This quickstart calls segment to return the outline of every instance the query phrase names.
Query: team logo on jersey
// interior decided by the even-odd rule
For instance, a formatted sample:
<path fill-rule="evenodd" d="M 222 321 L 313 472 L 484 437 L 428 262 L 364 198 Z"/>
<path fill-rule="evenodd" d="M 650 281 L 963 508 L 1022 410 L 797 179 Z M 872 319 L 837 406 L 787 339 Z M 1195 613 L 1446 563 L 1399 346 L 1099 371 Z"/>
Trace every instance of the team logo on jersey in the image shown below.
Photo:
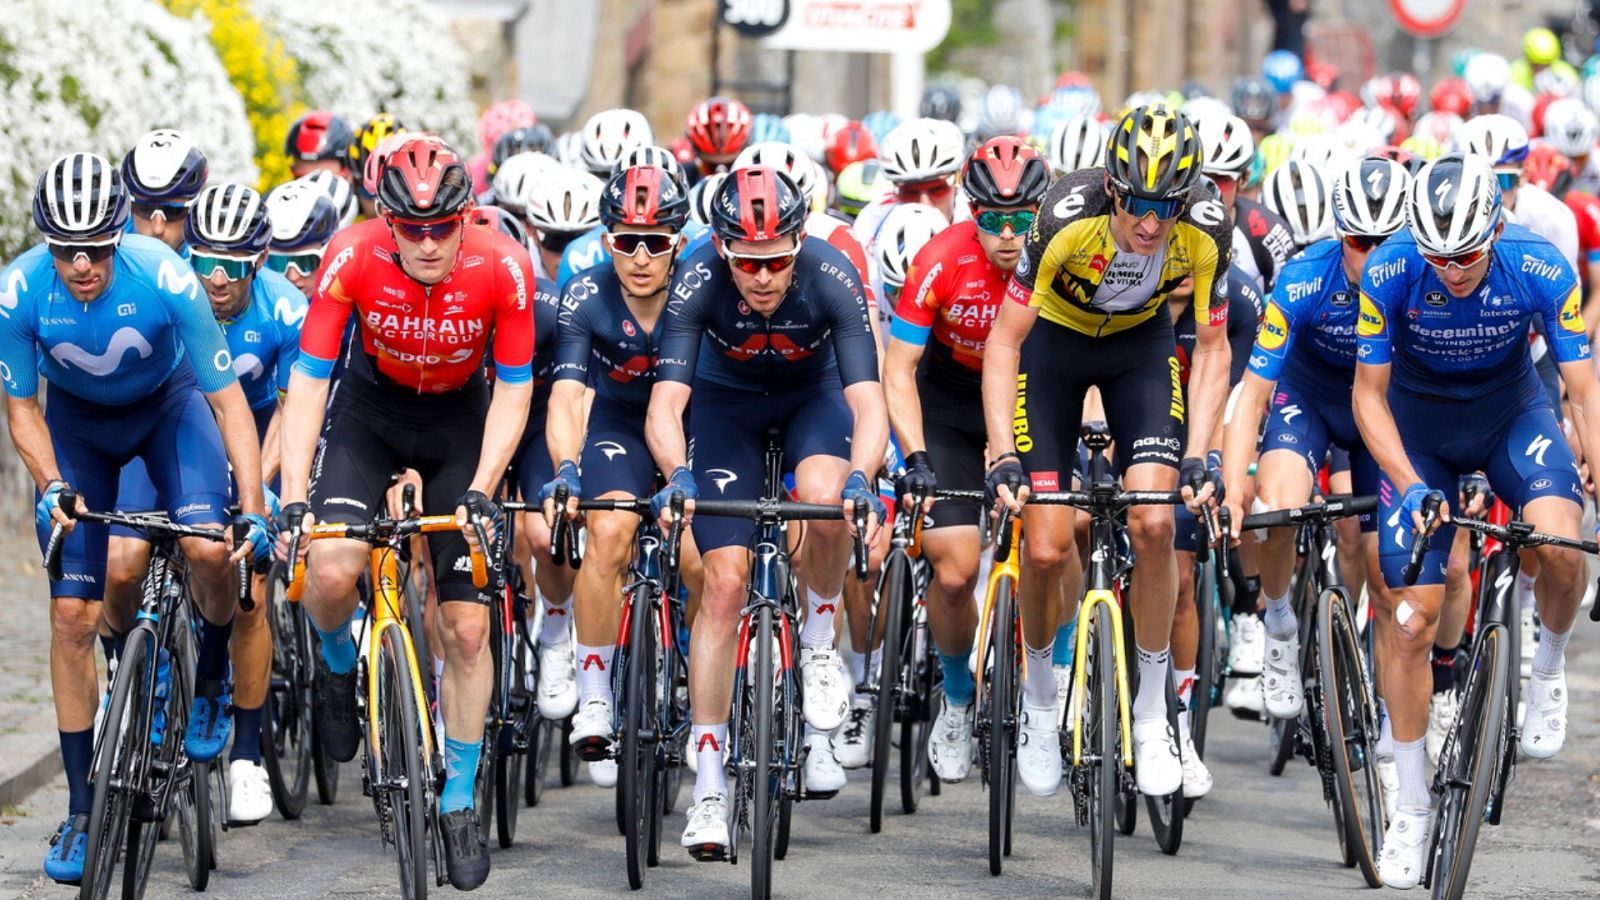
<path fill-rule="evenodd" d="M 738 312 L 742 315 L 750 315 L 752 311 L 751 308 L 746 301 L 740 300 L 737 306 Z"/>
<path fill-rule="evenodd" d="M 0 290 L 0 316 L 10 318 L 10 311 L 17 308 L 19 301 L 19 294 L 26 291 L 28 286 L 25 274 L 20 269 L 13 269 L 10 273 L 6 283 Z"/>
<path fill-rule="evenodd" d="M 1579 288 L 1574 288 L 1569 294 L 1559 313 L 1559 322 L 1566 331 L 1578 334 L 1584 333 L 1585 327 L 1581 314 L 1581 298 Z"/>
<path fill-rule="evenodd" d="M 93 376 L 102 377 L 109 375 L 117 369 L 127 353 L 131 350 L 141 359 L 148 358 L 153 352 L 152 346 L 137 329 L 125 326 L 113 333 L 104 351 L 98 354 L 92 353 L 77 345 L 65 342 L 54 346 L 49 351 L 52 358 L 65 369 L 75 367 Z"/>
<path fill-rule="evenodd" d="M 1263 349 L 1270 351 L 1279 349 L 1286 343 L 1288 335 L 1288 325 L 1285 317 L 1278 305 L 1274 302 L 1269 302 L 1261 327 L 1258 338 L 1258 342 Z"/>
<path fill-rule="evenodd" d="M 637 330 L 630 320 L 623 320 L 621 324 L 622 330 L 624 334 L 630 337 L 636 336 Z"/>
<path fill-rule="evenodd" d="M 1380 335 L 1386 328 L 1386 321 L 1378 306 L 1363 292 L 1359 298 L 1359 314 L 1357 328 L 1357 335 L 1363 337 L 1370 337 Z"/>
<path fill-rule="evenodd" d="M 1446 307 L 1448 301 L 1444 294 L 1438 291 L 1429 291 L 1424 297 L 1424 301 L 1429 307 L 1438 308 Z"/>
<path fill-rule="evenodd" d="M 1334 291 L 1329 299 L 1332 306 L 1340 308 L 1348 307 L 1352 302 L 1353 299 L 1349 291 Z"/>
<path fill-rule="evenodd" d="M 1210 227 L 1216 227 L 1224 221 L 1226 213 L 1222 205 L 1214 200 L 1207 200 L 1194 204 L 1190 208 L 1190 218 L 1203 226 Z"/>

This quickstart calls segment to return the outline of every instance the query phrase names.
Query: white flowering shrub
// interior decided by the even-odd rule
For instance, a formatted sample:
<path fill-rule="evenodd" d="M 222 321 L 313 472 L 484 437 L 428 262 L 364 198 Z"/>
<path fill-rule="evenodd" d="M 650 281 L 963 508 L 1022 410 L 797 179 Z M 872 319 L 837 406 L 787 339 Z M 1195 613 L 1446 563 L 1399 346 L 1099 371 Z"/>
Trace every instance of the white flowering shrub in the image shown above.
<path fill-rule="evenodd" d="M 447 18 L 420 0 L 249 0 L 257 17 L 270 25 L 298 64 L 302 99 L 308 108 L 327 109 L 344 116 L 357 128 L 376 111 L 392 112 L 412 130 L 433 130 L 467 154 L 476 151 L 476 108 L 468 93 L 470 78 L 466 54 L 454 38 Z"/>
<path fill-rule="evenodd" d="M 0 154 L 0 261 L 7 261 L 38 240 L 30 216 L 32 196 L 38 176 L 53 159 L 70 151 L 92 150 L 118 162 L 139 136 L 156 127 L 173 127 L 187 132 L 207 154 L 212 178 L 254 181 L 257 174 L 252 158 L 253 141 L 245 110 L 199 23 L 176 19 L 154 0 L 4 0 L 0 21 L 0 144 L 6 151 Z"/>

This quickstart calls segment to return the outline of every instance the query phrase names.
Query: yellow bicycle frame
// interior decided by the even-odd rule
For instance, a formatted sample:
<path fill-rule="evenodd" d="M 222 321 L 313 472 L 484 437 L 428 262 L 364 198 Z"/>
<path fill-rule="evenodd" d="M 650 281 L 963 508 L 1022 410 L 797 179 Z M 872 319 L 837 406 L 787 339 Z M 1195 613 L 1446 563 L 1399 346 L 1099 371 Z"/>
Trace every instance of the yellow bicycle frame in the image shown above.
<path fill-rule="evenodd" d="M 988 635 L 999 581 L 1008 578 L 1012 583 L 1014 600 L 1020 572 L 1018 559 L 1022 525 L 1020 516 L 1015 516 L 1010 520 L 1011 538 L 1008 555 L 993 564 L 989 577 L 981 610 L 978 634 Z M 986 641 L 979 640 L 977 650 L 975 687 L 977 695 L 981 695 L 985 669 Z M 1026 653 L 1022 654 L 1023 674 L 1025 679 L 1027 662 Z M 1016 607 L 1020 627 L 1021 613 L 1020 607 Z"/>
<path fill-rule="evenodd" d="M 1122 611 L 1112 591 L 1104 589 L 1089 589 L 1078 609 L 1074 659 L 1078 662 L 1073 673 L 1074 685 L 1071 700 L 1070 720 L 1073 731 L 1073 766 L 1081 765 L 1082 734 L 1082 707 L 1087 691 L 1087 666 L 1081 663 L 1087 659 L 1088 639 L 1092 629 L 1091 616 L 1096 606 L 1104 606 L 1108 612 L 1112 628 L 1112 659 L 1118 694 L 1118 716 L 1122 742 L 1123 765 L 1130 768 L 1133 764 L 1126 660 L 1124 649 L 1124 625 Z"/>
<path fill-rule="evenodd" d="M 390 629 L 398 629 L 407 664 L 409 678 L 416 700 L 423 743 L 422 759 L 431 760 L 435 741 L 432 718 L 428 713 L 428 706 L 415 649 L 409 629 L 402 615 L 403 601 L 400 595 L 398 565 L 393 547 L 372 547 L 370 554 L 370 569 L 376 575 L 372 607 L 368 617 L 368 636 L 365 651 L 369 713 L 367 719 L 369 745 L 375 759 L 382 760 L 379 718 L 370 712 L 378 709 L 378 682 L 376 664 L 383 634 Z"/>

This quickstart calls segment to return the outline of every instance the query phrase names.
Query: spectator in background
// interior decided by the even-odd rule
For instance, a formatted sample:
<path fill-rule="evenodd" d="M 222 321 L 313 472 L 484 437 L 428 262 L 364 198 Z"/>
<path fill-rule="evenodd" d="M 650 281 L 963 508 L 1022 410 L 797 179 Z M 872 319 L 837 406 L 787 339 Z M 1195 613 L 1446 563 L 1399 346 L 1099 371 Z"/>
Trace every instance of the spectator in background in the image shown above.
<path fill-rule="evenodd" d="M 1266 4 L 1274 22 L 1273 50 L 1288 50 L 1301 59 L 1305 58 L 1305 38 L 1304 29 L 1309 16 L 1311 0 L 1266 0 Z"/>

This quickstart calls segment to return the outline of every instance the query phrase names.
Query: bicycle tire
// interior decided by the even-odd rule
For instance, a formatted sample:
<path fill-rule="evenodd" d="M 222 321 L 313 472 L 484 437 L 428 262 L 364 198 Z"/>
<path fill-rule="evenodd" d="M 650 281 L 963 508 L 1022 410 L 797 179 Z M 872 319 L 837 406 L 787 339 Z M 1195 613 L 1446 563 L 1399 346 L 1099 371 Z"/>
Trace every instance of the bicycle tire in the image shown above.
<path fill-rule="evenodd" d="M 1376 864 L 1386 826 L 1381 785 L 1377 778 L 1374 749 L 1379 733 L 1376 707 L 1347 598 L 1342 588 L 1325 591 L 1320 606 L 1319 636 L 1324 715 L 1334 772 L 1335 795 L 1333 807 L 1343 839 L 1341 853 L 1359 868 L 1369 887 L 1382 887 Z"/>
<path fill-rule="evenodd" d="M 1119 743 L 1114 762 L 1117 772 L 1117 793 L 1114 803 L 1119 831 L 1125 836 L 1130 836 L 1136 831 L 1140 797 L 1132 773 L 1122 763 L 1120 748 L 1121 731 L 1119 722 L 1114 732 Z M 1120 590 L 1118 597 L 1121 604 L 1119 611 L 1122 623 L 1123 647 L 1123 659 L 1128 668 L 1126 679 L 1128 689 L 1132 695 L 1129 699 L 1130 705 L 1137 694 L 1138 678 L 1136 633 L 1126 592 Z M 1114 680 L 1114 657 L 1108 655 L 1106 664 L 1113 667 Z"/>
<path fill-rule="evenodd" d="M 654 816 L 655 746 L 644 735 L 655 735 L 655 627 L 649 582 L 642 582 L 634 588 L 630 600 L 629 642 L 621 678 L 623 690 L 618 699 L 622 712 L 622 744 L 619 765 L 619 781 L 616 794 L 622 806 L 627 877 L 631 888 L 637 890 L 643 887 L 645 871 L 648 867 L 648 844 Z"/>
<path fill-rule="evenodd" d="M 424 693 L 430 704 L 437 701 L 436 688 L 432 676 L 433 657 L 426 625 L 426 610 L 430 581 L 429 570 L 419 558 L 405 564 L 401 579 L 404 608 L 404 618 L 421 674 Z"/>
<path fill-rule="evenodd" d="M 217 799 L 222 795 L 212 791 L 212 770 L 219 765 L 215 762 L 199 763 L 188 760 L 188 798 L 192 803 L 193 820 L 186 830 L 180 817 L 180 833 L 188 878 L 195 891 L 204 891 L 208 884 L 210 871 L 215 868 L 218 821 Z M 193 702 L 198 651 L 196 634 L 189 618 L 179 615 L 172 621 L 173 640 L 176 644 L 172 666 L 173 687 L 168 705 L 168 735 L 172 734 L 177 721 L 186 722 Z M 173 760 L 181 770 L 186 760 Z"/>
<path fill-rule="evenodd" d="M 1088 768 L 1089 820 L 1093 895 L 1103 900 L 1111 899 L 1114 868 L 1113 848 L 1118 827 L 1115 802 L 1120 793 L 1119 776 L 1119 708 L 1114 668 L 1113 632 L 1109 618 L 1113 611 L 1101 604 L 1091 614 L 1091 640 L 1086 678 L 1088 695 L 1094 701 L 1084 705 L 1083 742 Z"/>
<path fill-rule="evenodd" d="M 324 750 L 315 716 L 315 691 L 313 690 L 313 711 L 310 741 L 312 748 L 312 768 L 318 803 L 325 806 L 335 804 L 338 794 L 340 765 Z M 312 632 L 309 652 L 315 657 L 320 655 L 320 639 Z"/>
<path fill-rule="evenodd" d="M 113 680 L 106 712 L 102 719 L 94 767 L 94 789 L 83 878 L 79 886 L 79 900 L 104 900 L 108 896 L 130 817 L 131 799 L 123 786 L 134 783 L 132 772 L 147 762 L 141 755 L 148 744 L 149 725 L 143 688 L 152 682 L 154 676 L 141 671 L 154 632 L 142 627 L 132 630 L 118 660 L 117 676 Z"/>
<path fill-rule="evenodd" d="M 283 595 L 283 563 L 275 563 L 266 580 L 265 611 L 272 647 L 269 688 L 263 710 L 262 763 L 267 773 L 275 807 L 284 820 L 297 820 L 302 816 L 308 797 L 313 768 L 312 705 L 314 695 L 308 624 L 299 604 L 289 602 Z"/>
<path fill-rule="evenodd" d="M 1016 701 L 1016 622 L 1012 606 L 1012 585 L 1009 579 L 997 579 L 988 636 L 990 665 L 986 682 L 987 741 L 985 745 L 985 772 L 989 795 L 989 859 L 991 875 L 1000 876 L 1007 851 L 1010 810 L 1014 797 Z"/>
<path fill-rule="evenodd" d="M 1220 679 L 1222 669 L 1218 655 L 1219 645 L 1217 627 L 1221 619 L 1214 565 L 1207 562 L 1201 562 L 1196 565 L 1195 596 L 1199 638 L 1196 670 L 1186 713 L 1189 715 L 1191 740 L 1198 754 L 1204 758 L 1209 719 L 1215 697 L 1214 690 Z"/>
<path fill-rule="evenodd" d="M 535 721 L 530 731 L 529 744 L 525 762 L 526 769 L 523 781 L 523 799 L 526 806 L 535 807 L 539 805 L 546 782 L 552 749 L 557 739 L 558 722 L 540 718 Z"/>
<path fill-rule="evenodd" d="M 559 747 L 559 770 L 560 782 L 563 787 L 569 787 L 576 783 L 577 775 L 580 762 L 573 750 L 569 741 L 572 728 L 572 720 L 570 716 L 561 721 Z"/>
<path fill-rule="evenodd" d="M 1457 900 L 1465 891 L 1477 837 L 1494 790 L 1500 754 L 1516 751 L 1507 745 L 1507 680 L 1511 677 L 1506 628 L 1500 623 L 1489 623 L 1480 629 L 1456 720 L 1458 727 L 1453 728 L 1443 751 L 1436 783 L 1444 787 L 1439 802 L 1430 869 L 1432 896 L 1441 900 Z"/>
<path fill-rule="evenodd" d="M 774 743 L 778 750 L 781 765 L 777 804 L 777 826 L 773 859 L 780 861 L 786 859 L 789 850 L 793 809 L 800 787 L 799 781 L 804 747 L 804 733 L 796 670 L 792 667 L 781 667 L 781 660 L 775 660 L 777 682 L 780 687 L 775 697 L 774 723 L 775 729 Z M 779 617 L 779 626 L 787 632 L 789 647 L 799 647 L 798 631 L 788 614 Z"/>
<path fill-rule="evenodd" d="M 196 766 L 183 755 L 180 743 L 166 739 L 162 745 L 151 749 L 151 770 L 147 775 L 150 797 L 165 796 L 166 807 L 152 811 L 160 822 L 142 822 L 137 812 L 130 816 L 125 846 L 122 895 L 125 900 L 139 900 L 144 896 L 158 841 L 162 838 L 163 825 L 175 809 L 180 823 L 180 834 L 186 873 L 193 889 L 204 890 L 210 874 L 209 858 L 200 854 L 201 847 L 195 837 L 197 823 L 211 811 L 205 797 L 196 798 L 195 783 Z M 180 672 L 181 666 L 172 670 L 172 682 L 167 703 L 166 735 L 184 735 L 192 699 L 192 680 Z M 189 627 L 180 618 L 175 627 Z M 169 777 L 173 783 L 162 785 Z M 171 774 L 164 776 L 159 773 L 163 770 Z"/>
<path fill-rule="evenodd" d="M 524 689 L 519 692 L 519 700 L 510 705 L 517 720 L 509 728 L 513 739 L 508 747 L 506 740 L 499 741 L 499 761 L 495 769 L 496 778 L 494 787 L 496 836 L 501 848 L 506 850 L 514 845 L 519 814 L 523 796 L 524 762 L 521 757 L 527 754 L 527 746 L 518 747 L 517 736 L 528 733 L 531 725 L 527 720 L 532 714 L 533 695 Z M 513 673 L 512 685 L 525 685 L 525 678 L 528 648 L 520 633 L 510 636 Z"/>
<path fill-rule="evenodd" d="M 908 633 L 909 659 L 901 665 L 912 673 L 909 683 L 915 686 L 915 692 L 908 706 L 909 713 L 900 724 L 900 776 L 902 812 L 913 815 L 918 809 L 922 792 L 932 780 L 927 748 L 932 725 L 933 699 L 942 689 L 934 674 L 939 672 L 937 658 L 933 655 L 932 640 L 924 618 L 914 622 Z"/>
<path fill-rule="evenodd" d="M 484 732 L 480 742 L 480 753 L 473 786 L 474 808 L 479 818 L 480 834 L 487 834 L 491 827 L 495 804 L 495 794 L 494 787 L 497 781 L 500 758 L 496 750 L 498 743 L 498 723 L 486 722 Z"/>
<path fill-rule="evenodd" d="M 1170 794 L 1158 797 L 1146 795 L 1145 799 L 1153 833 L 1158 846 L 1165 855 L 1176 855 L 1181 847 L 1183 836 L 1183 823 L 1188 806 L 1180 783 L 1178 789 Z M 1178 733 L 1178 712 L 1175 687 L 1168 668 L 1166 703 L 1168 723 L 1175 737 Z"/>
<path fill-rule="evenodd" d="M 374 795 L 384 794 L 392 820 L 392 829 L 402 896 L 410 900 L 422 900 L 428 892 L 427 868 L 430 855 L 427 801 L 424 784 L 431 775 L 422 756 L 423 734 L 419 699 L 413 692 L 402 629 L 391 627 L 384 630 L 379 643 L 373 678 L 377 679 L 376 705 L 368 714 L 378 717 L 377 730 L 381 737 L 381 770 L 385 784 L 375 786 Z M 397 779 L 402 780 L 398 786 L 389 786 Z"/>
<path fill-rule="evenodd" d="M 775 633 L 771 607 L 762 604 L 756 611 L 751 634 L 751 653 L 755 663 L 750 683 L 754 698 L 753 708 L 755 745 L 750 776 L 752 781 L 750 817 L 752 837 L 751 868 L 752 897 L 761 900 L 771 897 L 776 832 L 777 806 L 775 795 L 781 791 L 781 775 L 777 765 L 774 726 L 774 662 L 772 651 Z"/>
<path fill-rule="evenodd" d="M 875 834 L 882 830 L 890 762 L 893 755 L 892 730 L 901 707 L 901 699 L 909 682 L 903 678 L 901 662 L 905 656 L 902 633 L 910 634 L 904 625 L 905 612 L 912 600 L 909 561 L 903 550 L 896 549 L 891 555 L 884 569 L 884 589 L 877 592 L 883 622 L 881 663 L 878 670 L 873 727 L 873 746 L 870 760 L 871 784 L 869 807 L 869 831 Z"/>

